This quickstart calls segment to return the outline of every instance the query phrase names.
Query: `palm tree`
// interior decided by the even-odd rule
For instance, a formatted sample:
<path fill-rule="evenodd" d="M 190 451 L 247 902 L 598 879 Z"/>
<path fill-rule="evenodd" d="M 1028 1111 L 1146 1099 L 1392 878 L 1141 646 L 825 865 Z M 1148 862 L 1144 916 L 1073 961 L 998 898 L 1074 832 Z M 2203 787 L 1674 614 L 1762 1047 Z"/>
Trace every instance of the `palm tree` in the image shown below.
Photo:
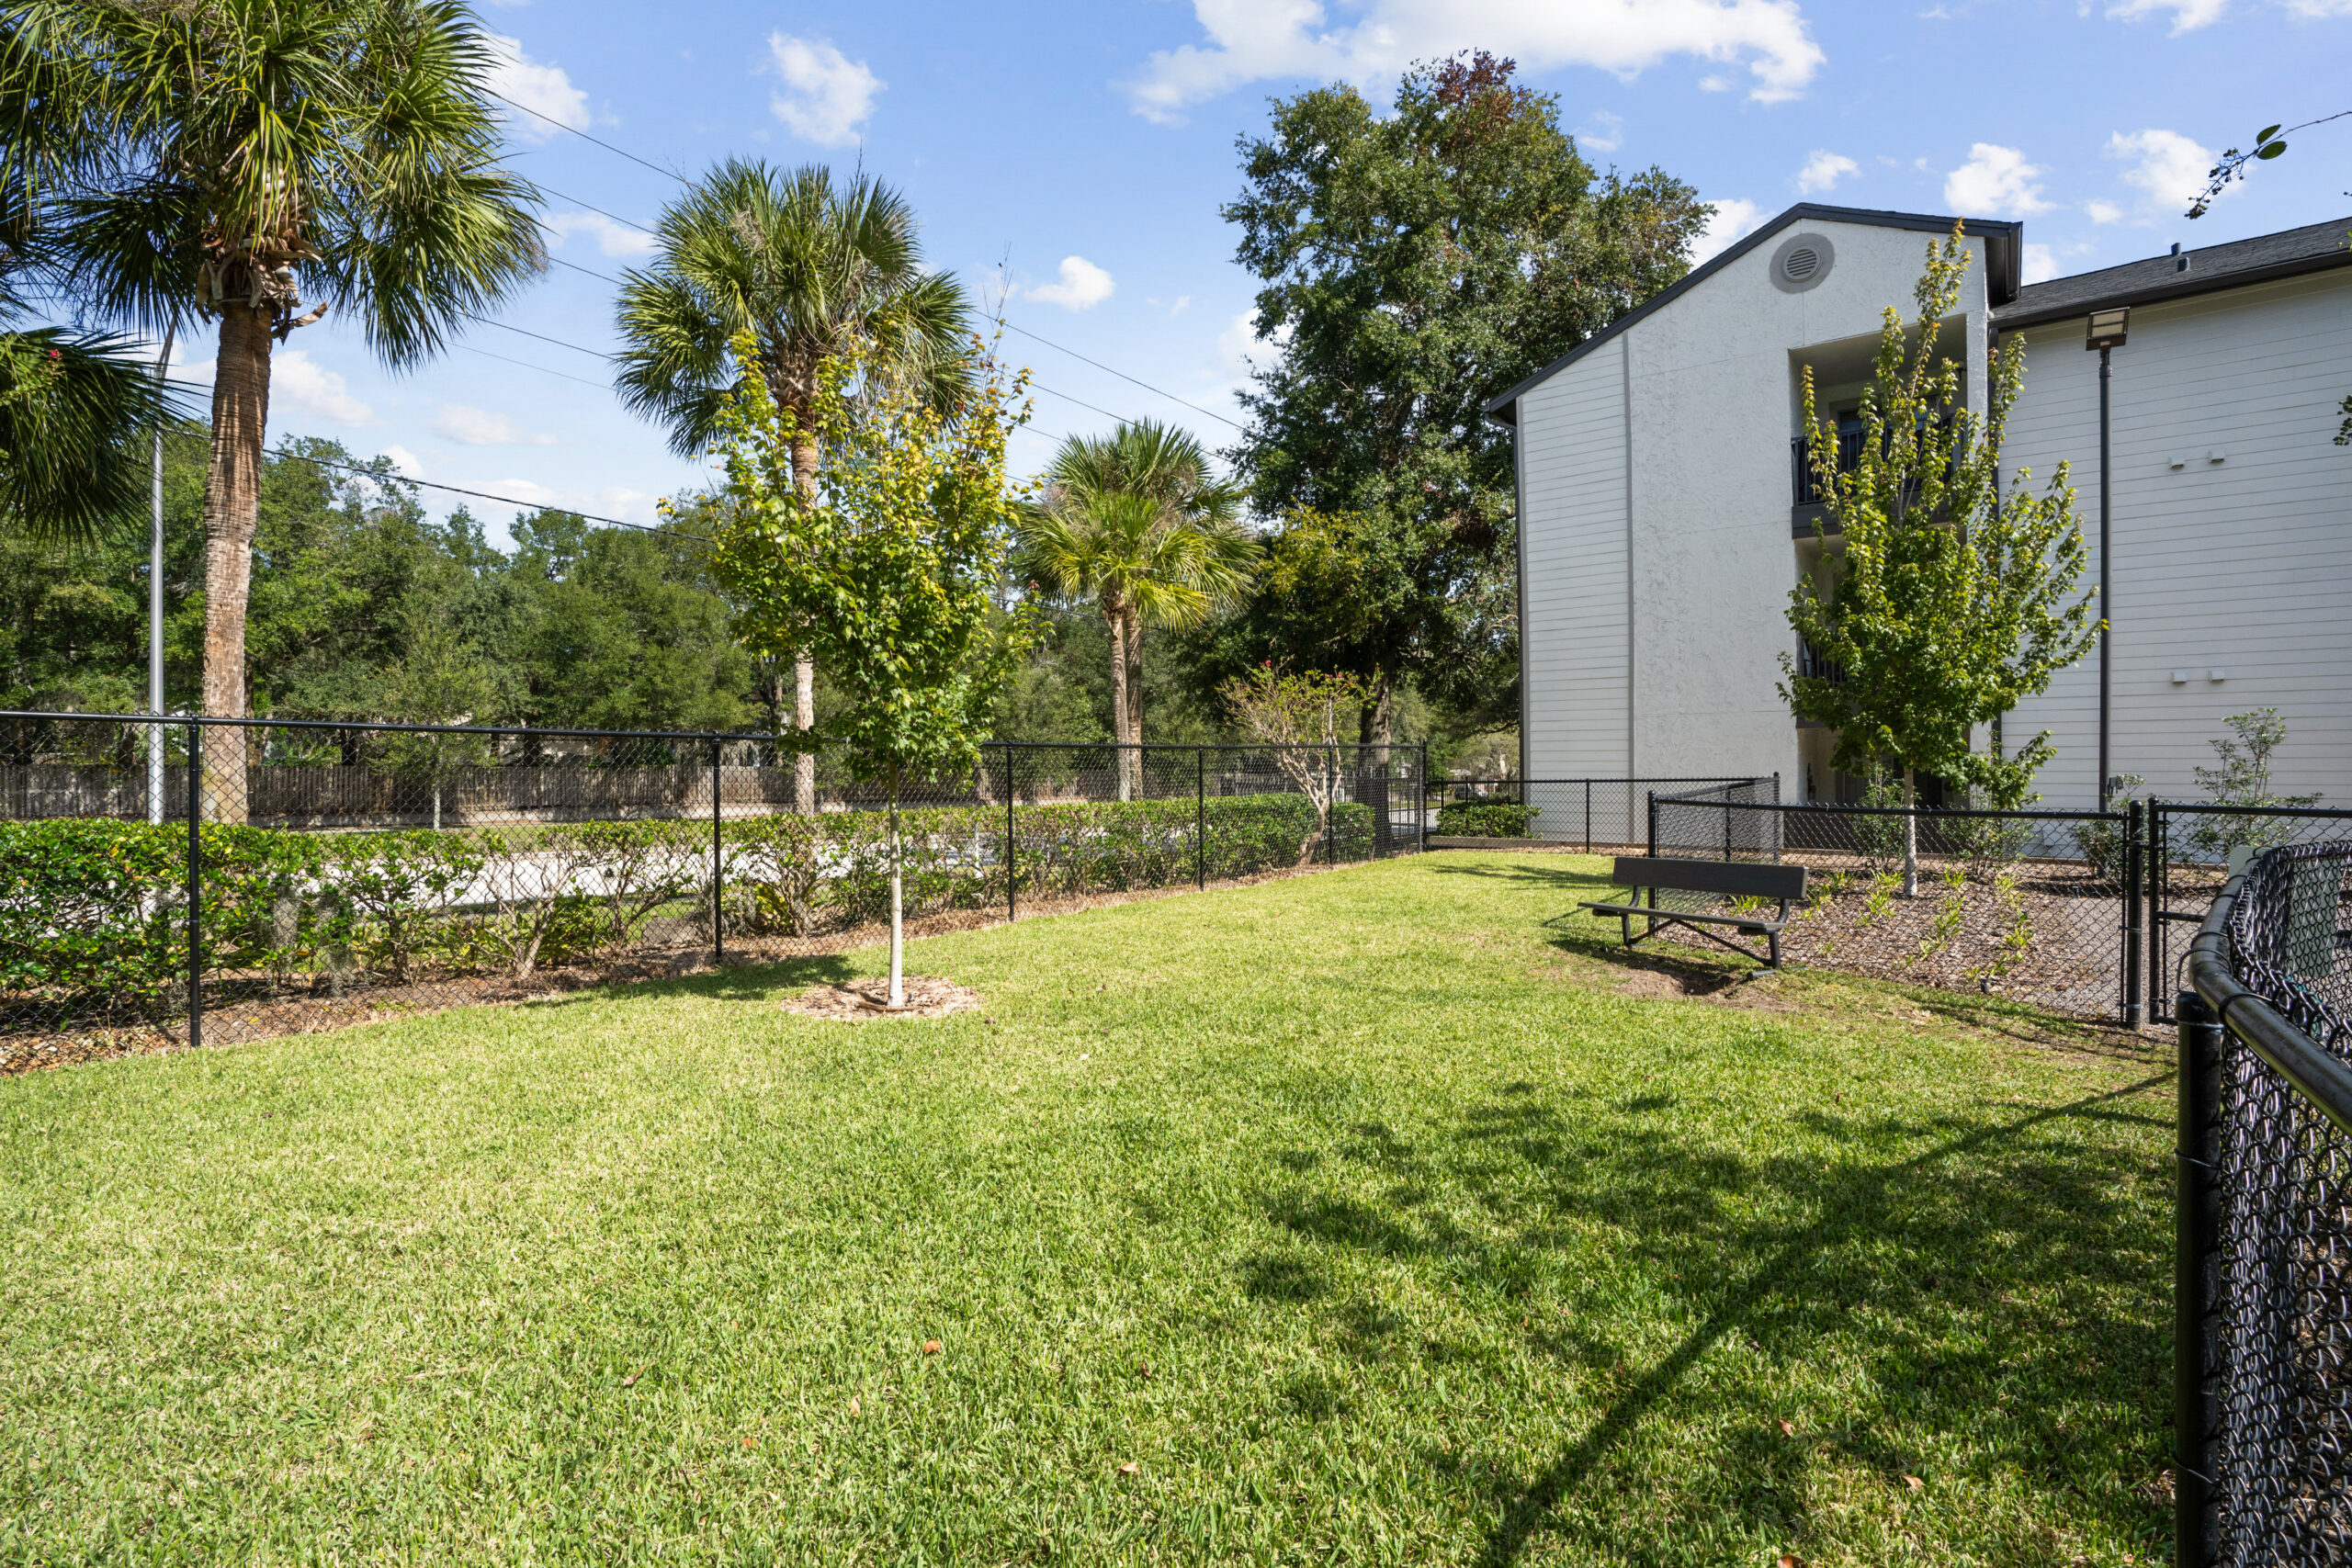
<path fill-rule="evenodd" d="M 1140 789 L 1142 727 L 1136 683 L 1143 627 L 1189 628 L 1238 600 L 1252 578 L 1259 546 L 1238 523 L 1241 491 L 1212 476 L 1204 450 L 1190 434 L 1149 421 L 1120 423 L 1108 437 L 1069 437 L 1048 469 L 1046 495 L 1023 521 L 1021 542 L 1023 564 L 1041 587 L 1095 600 L 1110 634 L 1114 739 L 1120 743 L 1119 798 L 1129 799 Z"/>
<path fill-rule="evenodd" d="M 12 0 L 0 9 L 0 137 L 12 176 L 28 180 L 53 216 L 61 284 L 89 313 L 156 337 L 202 318 L 219 321 L 207 490 L 203 708 L 215 715 L 247 712 L 244 626 L 274 344 L 336 308 L 352 314 L 379 358 L 404 369 L 435 354 L 459 321 L 495 306 L 543 267 L 533 187 L 499 166 L 500 133 L 483 87 L 493 62 L 483 32 L 458 0 L 226 0 L 127 5 L 100 0 Z M 245 815 L 243 761 L 226 745 L 207 773 L 212 815 L 236 821 Z"/>
<path fill-rule="evenodd" d="M 39 539 L 83 545 L 135 513 L 144 499 L 147 479 L 145 438 L 177 408 L 165 385 L 127 355 L 132 344 L 111 333 L 12 325 L 31 310 L 17 284 L 42 259 L 37 213 L 21 183 L 0 196 L 0 322 L 12 323 L 0 333 L 0 527 Z"/>
<path fill-rule="evenodd" d="M 777 403 L 805 416 L 814 395 L 820 361 L 856 350 L 865 360 L 914 373 L 942 402 L 959 400 L 969 383 L 969 308 L 961 286 L 949 275 L 929 271 L 922 261 L 911 208 L 895 189 L 862 175 L 837 190 L 828 169 L 811 164 L 786 175 L 759 161 L 728 160 L 663 212 L 656 226 L 656 258 L 626 275 L 618 325 L 629 346 L 617 357 L 622 395 L 633 410 L 669 425 L 673 448 L 685 457 L 708 450 L 737 381 L 731 353 L 734 337 L 749 333 Z M 796 478 L 812 484 L 819 457 L 812 446 L 796 453 Z"/>
<path fill-rule="evenodd" d="M 823 359 L 855 352 L 864 362 L 915 378 L 938 403 L 957 403 L 969 385 L 970 319 L 964 290 L 951 276 L 926 270 L 916 243 L 913 210 L 897 191 L 863 175 L 837 188 L 828 170 L 811 164 L 786 175 L 759 161 L 728 160 L 662 214 L 653 261 L 625 275 L 617 321 L 628 347 L 617 357 L 616 389 L 632 410 L 668 425 L 673 449 L 687 457 L 708 450 L 737 380 L 732 344 L 744 333 L 752 337 L 761 370 L 776 402 L 807 423 Z M 814 726 L 813 669 L 803 647 L 754 649 L 766 657 L 790 656 L 795 672 L 795 724 L 804 732 Z M 796 759 L 796 807 L 803 814 L 815 812 L 814 756 L 805 752 Z M 792 451 L 795 481 L 813 495 L 821 455 L 811 440 Z"/>

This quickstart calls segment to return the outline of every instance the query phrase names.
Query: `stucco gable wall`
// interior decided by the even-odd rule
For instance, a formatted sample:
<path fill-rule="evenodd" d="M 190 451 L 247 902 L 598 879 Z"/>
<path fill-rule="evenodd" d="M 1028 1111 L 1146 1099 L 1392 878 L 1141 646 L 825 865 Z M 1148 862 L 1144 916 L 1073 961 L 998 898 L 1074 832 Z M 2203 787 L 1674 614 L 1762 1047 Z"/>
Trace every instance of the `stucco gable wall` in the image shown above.
<path fill-rule="evenodd" d="M 1826 234 L 1837 251 L 1832 273 L 1813 289 L 1792 295 L 1773 287 L 1770 270 L 1780 243 L 1760 246 L 1624 333 L 1632 458 L 1634 771 L 1642 775 L 1795 773 L 1794 723 L 1778 692 L 1781 654 L 1794 646 L 1784 612 L 1796 570 L 1791 526 L 1792 349 L 1873 333 L 1887 305 L 1909 310 L 1928 236 L 1860 225 L 1819 223 L 1790 231 Z M 1977 257 L 1962 303 L 1969 319 L 1972 366 L 1979 365 L 1984 317 L 1981 243 L 1969 242 Z"/>

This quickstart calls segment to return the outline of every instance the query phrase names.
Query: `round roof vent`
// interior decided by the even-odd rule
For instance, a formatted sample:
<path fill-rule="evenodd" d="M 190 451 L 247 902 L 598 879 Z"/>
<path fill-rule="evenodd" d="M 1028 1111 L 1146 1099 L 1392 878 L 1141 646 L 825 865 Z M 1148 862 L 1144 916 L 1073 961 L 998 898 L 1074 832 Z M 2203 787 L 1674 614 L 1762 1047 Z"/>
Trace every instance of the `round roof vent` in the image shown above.
<path fill-rule="evenodd" d="M 1834 247 L 1825 235 L 1809 231 L 1790 237 L 1778 247 L 1771 259 L 1770 276 L 1773 285 L 1783 292 L 1803 292 L 1818 285 L 1831 271 L 1835 259 Z"/>

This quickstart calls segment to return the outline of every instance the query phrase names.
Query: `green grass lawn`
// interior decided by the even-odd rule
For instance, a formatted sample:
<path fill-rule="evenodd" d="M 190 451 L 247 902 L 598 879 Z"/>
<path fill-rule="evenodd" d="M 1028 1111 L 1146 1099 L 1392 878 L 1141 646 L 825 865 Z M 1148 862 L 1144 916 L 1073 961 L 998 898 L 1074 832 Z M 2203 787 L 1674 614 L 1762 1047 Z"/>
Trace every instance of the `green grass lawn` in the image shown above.
<path fill-rule="evenodd" d="M 1643 998 L 1659 976 L 1612 956 L 1613 925 L 1543 923 L 1589 892 L 1600 862 L 1490 852 L 1436 855 L 942 938 L 912 946 L 911 966 L 980 987 L 987 1014 L 853 1026 L 785 1016 L 777 998 L 881 963 L 855 956 L 0 1080 L 0 1210 L 8 1254 L 0 1317 L 0 1560 L 10 1562 L 1554 1562 L 1585 1564 L 2145 1563 L 2168 1559 L 2169 1059 L 2109 1041 L 2036 1042 L 2025 1015 L 1855 981 L 1795 974 L 1703 998 Z"/>

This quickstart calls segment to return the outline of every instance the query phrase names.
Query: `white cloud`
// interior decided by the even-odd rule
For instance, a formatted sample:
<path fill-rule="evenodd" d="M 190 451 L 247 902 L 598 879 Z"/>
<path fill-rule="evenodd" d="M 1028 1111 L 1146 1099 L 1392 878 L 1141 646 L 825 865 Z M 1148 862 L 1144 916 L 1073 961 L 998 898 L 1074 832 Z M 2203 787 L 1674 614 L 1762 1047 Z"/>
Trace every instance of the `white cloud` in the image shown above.
<path fill-rule="evenodd" d="M 433 427 L 436 434 L 463 445 L 479 446 L 530 445 L 548 446 L 559 444 L 553 434 L 527 432 L 507 416 L 464 404 L 446 403 L 439 409 Z"/>
<path fill-rule="evenodd" d="M 1320 0 L 1193 0 L 1204 41 L 1155 53 L 1128 92 L 1135 110 L 1154 120 L 1172 123 L 1189 107 L 1255 81 L 1290 77 L 1340 78 L 1367 85 L 1395 78 L 1408 64 L 1476 46 L 1510 56 L 1531 73 L 1582 65 L 1629 76 L 1676 55 L 1748 70 L 1751 99 L 1772 103 L 1798 96 L 1825 60 L 1795 0 L 1362 0 L 1347 22 L 1332 25 Z"/>
<path fill-rule="evenodd" d="M 1255 330 L 1255 308 L 1242 310 L 1230 320 L 1217 338 L 1217 350 L 1222 369 L 1237 381 L 1243 380 L 1263 361 L 1271 361 L 1291 339 L 1294 329 L 1286 322 L 1270 337 L 1261 338 Z"/>
<path fill-rule="evenodd" d="M 2187 137 L 2167 130 L 2152 129 L 2111 135 L 2107 150 L 2109 156 L 2127 163 L 2122 179 L 2141 193 L 2142 204 L 2149 212 L 2175 215 L 2183 212 L 2205 185 L 2217 154 Z"/>
<path fill-rule="evenodd" d="M 2026 162 L 2020 150 L 1979 141 L 1972 146 L 1969 161 L 1949 174 L 1943 186 L 1945 202 L 1960 216 L 2021 217 L 2051 209 L 2037 181 L 2044 171 Z"/>
<path fill-rule="evenodd" d="M 1037 302 L 1056 305 L 1071 311 L 1086 310 L 1110 298 L 1115 288 L 1112 274 L 1076 254 L 1065 257 L 1058 265 L 1058 283 L 1034 287 L 1023 291 L 1024 298 Z"/>
<path fill-rule="evenodd" d="M 331 422 L 352 427 L 371 425 L 382 423 L 368 405 L 349 395 L 345 377 L 314 364 L 303 350 L 280 348 L 272 355 L 270 389 L 273 401 L 286 403 Z"/>
<path fill-rule="evenodd" d="M 652 253 L 656 243 L 653 235 L 617 222 L 597 212 L 559 213 L 541 220 L 544 228 L 565 239 L 577 232 L 593 236 L 602 254 L 608 257 L 642 256 Z"/>
<path fill-rule="evenodd" d="M 1758 228 L 1768 215 L 1757 203 L 1743 197 L 1713 201 L 1714 211 L 1701 232 L 1691 243 L 1690 261 L 1694 267 L 1712 258 Z"/>
<path fill-rule="evenodd" d="M 381 455 L 390 460 L 396 471 L 410 479 L 424 479 L 426 472 L 421 459 L 402 446 L 390 445 L 382 448 Z"/>
<path fill-rule="evenodd" d="M 2022 247 L 2020 281 L 2026 285 L 2046 281 L 2058 276 L 2059 266 L 2053 248 L 2048 244 L 2029 243 Z"/>
<path fill-rule="evenodd" d="M 1800 193 L 1809 195 L 1827 193 L 1842 177 L 1859 173 L 1859 165 L 1853 159 L 1832 152 L 1817 149 L 1796 176 L 1796 186 Z"/>
<path fill-rule="evenodd" d="M 1623 118 L 1607 110 L 1596 110 L 1589 115 L 1590 128 L 1578 128 L 1574 136 L 1582 148 L 1606 152 L 1619 150 L 1623 144 Z"/>
<path fill-rule="evenodd" d="M 2095 224 L 2111 224 L 2120 221 L 2124 216 L 2124 209 L 2114 202 L 2096 198 L 2086 202 L 2086 211 Z"/>
<path fill-rule="evenodd" d="M 492 58 L 487 85 L 498 94 L 533 113 L 515 112 L 506 115 L 509 131 L 518 141 L 539 142 L 548 140 L 556 131 L 549 119 L 574 130 L 585 130 L 592 123 L 585 93 L 572 85 L 562 68 L 533 60 L 525 53 L 517 38 L 485 33 L 484 41 Z"/>
<path fill-rule="evenodd" d="M 832 44 L 778 32 L 772 33 L 768 41 L 774 67 L 785 88 L 771 96 L 771 112 L 796 134 L 820 145 L 842 146 L 858 141 L 860 126 L 871 111 L 874 96 L 886 85 L 861 62 L 851 62 Z"/>
<path fill-rule="evenodd" d="M 2108 7 L 2106 15 L 2113 19 L 2138 20 L 2169 13 L 2173 19 L 2171 33 L 2176 36 L 2196 29 L 2219 19 L 2226 10 L 2228 0 L 2119 0 Z"/>

